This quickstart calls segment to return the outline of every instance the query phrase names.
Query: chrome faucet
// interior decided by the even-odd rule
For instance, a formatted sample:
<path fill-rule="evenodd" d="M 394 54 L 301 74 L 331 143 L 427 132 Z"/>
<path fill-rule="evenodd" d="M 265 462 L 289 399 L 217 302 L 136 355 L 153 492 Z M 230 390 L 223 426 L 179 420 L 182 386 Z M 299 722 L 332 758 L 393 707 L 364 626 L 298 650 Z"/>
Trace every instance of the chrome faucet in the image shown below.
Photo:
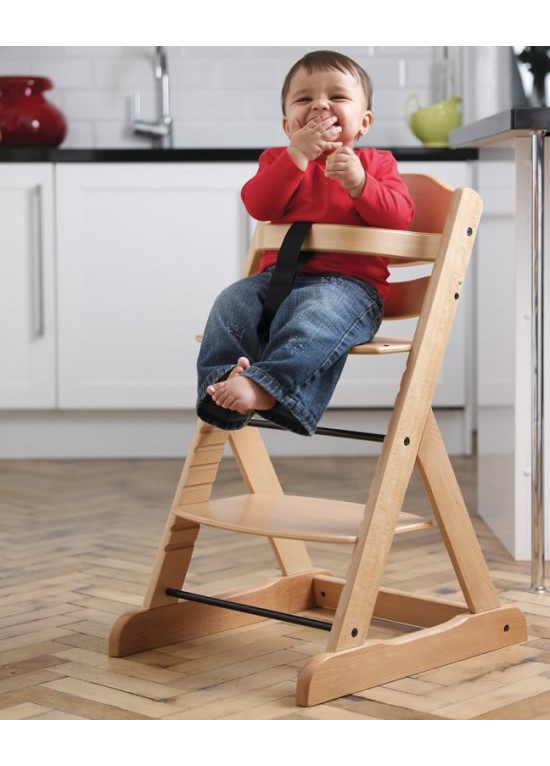
<path fill-rule="evenodd" d="M 153 148 L 172 148 L 173 144 L 172 118 L 170 112 L 169 78 L 166 53 L 163 46 L 157 46 L 155 50 L 154 65 L 154 73 L 156 84 L 157 118 L 156 122 L 141 120 L 141 110 L 140 95 L 136 94 L 134 98 L 134 109 L 132 126 L 135 134 L 151 137 Z"/>

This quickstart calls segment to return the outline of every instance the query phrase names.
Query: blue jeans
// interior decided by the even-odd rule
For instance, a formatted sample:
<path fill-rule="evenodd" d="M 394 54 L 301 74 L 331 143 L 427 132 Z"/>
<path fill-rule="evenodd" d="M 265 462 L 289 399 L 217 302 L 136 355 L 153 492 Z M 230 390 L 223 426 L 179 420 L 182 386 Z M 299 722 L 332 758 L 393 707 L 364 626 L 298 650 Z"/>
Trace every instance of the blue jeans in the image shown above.
<path fill-rule="evenodd" d="M 299 274 L 290 293 L 280 305 L 271 325 L 269 340 L 265 346 L 259 339 L 257 329 L 272 268 L 262 273 L 243 278 L 223 290 L 216 299 L 208 317 L 197 362 L 198 382 L 197 414 L 204 421 L 224 430 L 236 430 L 246 425 L 253 413 L 243 414 L 217 406 L 207 393 L 207 386 L 227 378 L 240 356 L 248 358 L 252 365 L 241 374 L 253 380 L 277 400 L 273 407 L 260 413 L 262 417 L 298 434 L 312 435 L 328 405 L 343 369 L 349 349 L 354 345 L 370 341 L 378 329 L 383 315 L 383 304 L 376 289 L 360 280 L 335 274 Z"/>

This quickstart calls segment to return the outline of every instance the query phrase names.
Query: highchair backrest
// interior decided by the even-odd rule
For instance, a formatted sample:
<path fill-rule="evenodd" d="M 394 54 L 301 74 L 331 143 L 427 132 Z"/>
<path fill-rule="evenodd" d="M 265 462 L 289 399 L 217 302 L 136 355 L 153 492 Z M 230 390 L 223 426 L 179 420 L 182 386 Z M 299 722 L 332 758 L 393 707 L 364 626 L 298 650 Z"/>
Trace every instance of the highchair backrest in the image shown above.
<path fill-rule="evenodd" d="M 363 256 L 367 254 L 383 256 L 389 259 L 390 270 L 399 266 L 433 262 L 438 251 L 440 236 L 444 229 L 453 195 L 453 189 L 431 176 L 422 174 L 402 174 L 415 206 L 415 216 L 406 232 L 363 226 L 314 224 L 304 243 L 304 249 L 320 252 L 344 252 Z M 405 319 L 419 315 L 429 279 L 428 275 L 418 276 L 416 271 L 411 278 L 390 280 L 390 289 L 385 302 L 384 319 Z M 264 251 L 278 249 L 289 225 L 260 222 L 256 225 L 242 275 L 253 274 L 258 270 L 260 259 Z"/>

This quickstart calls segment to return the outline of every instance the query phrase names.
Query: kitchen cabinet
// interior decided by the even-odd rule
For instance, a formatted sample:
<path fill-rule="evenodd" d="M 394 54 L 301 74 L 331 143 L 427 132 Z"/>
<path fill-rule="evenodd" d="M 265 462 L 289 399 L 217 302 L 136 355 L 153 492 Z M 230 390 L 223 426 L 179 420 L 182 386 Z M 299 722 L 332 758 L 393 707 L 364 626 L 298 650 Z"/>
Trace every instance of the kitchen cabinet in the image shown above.
<path fill-rule="evenodd" d="M 53 167 L 47 163 L 30 163 L 20 166 L 3 166 L 0 176 L 0 214 L 2 237 L 0 252 L 0 346 L 2 353 L 0 368 L 0 409 L 26 409 L 53 408 L 56 403 L 55 376 L 55 337 L 54 234 L 53 199 Z"/>
<path fill-rule="evenodd" d="M 247 164 L 101 164 L 56 166 L 59 345 L 59 407 L 64 408 L 169 409 L 194 407 L 196 392 L 196 334 L 202 330 L 214 296 L 226 285 L 238 277 L 248 238 L 248 223 L 240 198 L 240 188 L 251 172 Z"/>

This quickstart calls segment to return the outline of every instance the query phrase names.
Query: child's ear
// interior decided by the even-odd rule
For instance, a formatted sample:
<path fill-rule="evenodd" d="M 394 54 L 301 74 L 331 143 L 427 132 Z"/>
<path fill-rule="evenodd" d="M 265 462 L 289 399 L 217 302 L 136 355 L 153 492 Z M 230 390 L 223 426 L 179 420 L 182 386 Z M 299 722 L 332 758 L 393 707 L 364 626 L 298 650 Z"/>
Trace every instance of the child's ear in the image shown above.
<path fill-rule="evenodd" d="M 362 118 L 362 123 L 358 135 L 361 136 L 365 135 L 368 131 L 374 119 L 373 114 L 369 109 L 364 114 Z"/>

